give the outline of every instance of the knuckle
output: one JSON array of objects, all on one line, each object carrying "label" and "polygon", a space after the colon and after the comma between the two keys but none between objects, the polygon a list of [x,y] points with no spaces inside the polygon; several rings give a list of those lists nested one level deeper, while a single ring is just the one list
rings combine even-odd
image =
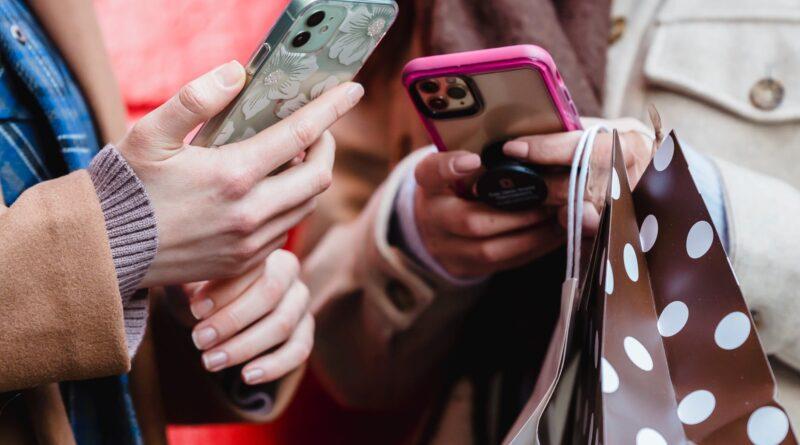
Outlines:
[{"label": "knuckle", "polygon": [[238,168],[232,168],[227,170],[222,173],[222,178],[220,182],[222,189],[222,193],[225,198],[229,200],[238,200],[245,196],[251,189],[251,182],[249,169],[240,167]]},{"label": "knuckle", "polygon": [[301,119],[291,127],[292,136],[298,147],[308,147],[315,141],[317,137],[315,129],[312,123],[305,119]]},{"label": "knuckle", "polygon": [[315,173],[314,184],[314,189],[315,195],[323,192],[328,189],[331,185],[333,180],[332,173],[329,169],[321,168]]},{"label": "knuckle", "polygon": [[[243,209],[231,211],[229,215],[229,230],[234,233],[246,236],[255,232],[259,225],[259,220],[255,212],[248,208],[243,208]],[[255,247],[253,240],[246,239],[241,241],[236,250],[245,250],[247,251]]]},{"label": "knuckle", "polygon": [[179,90],[178,99],[182,107],[189,111],[189,112],[200,116],[204,116],[208,114],[208,109],[204,95],[200,88],[195,83],[191,83],[184,86]]},{"label": "knuckle", "polygon": [[234,259],[243,267],[247,267],[247,262],[254,256],[258,253],[260,246],[254,241],[247,239],[240,241],[234,250],[233,255]]},{"label": "knuckle", "polygon": [[482,262],[491,264],[499,261],[500,252],[489,243],[482,243],[478,249],[478,257]]},{"label": "knuckle", "polygon": [[223,313],[224,315],[222,323],[219,324],[218,329],[221,335],[228,335],[239,331],[245,327],[244,321],[242,316],[235,310],[232,308]]},{"label": "knuckle", "polygon": [[267,279],[264,285],[264,291],[263,296],[266,301],[270,303],[277,301],[281,298],[285,291],[282,284],[279,280],[271,279]]},{"label": "knuckle", "polygon": [[469,215],[466,217],[457,219],[463,223],[463,228],[462,228],[467,235],[477,236],[481,236],[485,234],[486,230],[486,225],[484,219],[476,215]]},{"label": "knuckle", "polygon": [[274,320],[274,325],[278,336],[283,340],[289,337],[292,333],[294,329],[294,323],[286,316],[280,315],[276,315]]}]

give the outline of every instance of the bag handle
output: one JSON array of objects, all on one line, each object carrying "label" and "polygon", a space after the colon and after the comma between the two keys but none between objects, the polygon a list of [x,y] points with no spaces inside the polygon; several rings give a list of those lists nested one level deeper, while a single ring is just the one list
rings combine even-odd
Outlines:
[{"label": "bag handle", "polygon": [[601,132],[611,132],[607,125],[597,124],[584,131],[575,149],[570,173],[568,193],[567,224],[567,258],[566,279],[580,279],[580,266],[583,210],[583,202],[590,166],[591,155],[593,151],[595,138]]}]

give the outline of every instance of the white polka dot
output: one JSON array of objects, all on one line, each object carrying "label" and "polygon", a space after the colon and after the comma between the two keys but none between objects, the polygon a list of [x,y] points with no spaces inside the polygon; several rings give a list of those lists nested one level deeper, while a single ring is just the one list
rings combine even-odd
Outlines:
[{"label": "white polka dot", "polygon": [[681,422],[688,425],[695,425],[704,421],[713,413],[716,403],[714,395],[710,392],[706,390],[698,390],[688,394],[679,404],[677,411],[678,416]]},{"label": "white polka dot", "polygon": [[620,182],[619,177],[615,168],[612,168],[611,193],[611,197],[616,200],[620,197]]},{"label": "white polka dot", "polygon": [[745,314],[741,312],[732,312],[724,317],[719,323],[715,330],[714,337],[716,344],[721,348],[727,350],[732,350],[737,348],[743,344],[749,336],[751,325],[749,317]]},{"label": "white polka dot", "polygon": [[662,171],[666,169],[670,164],[674,154],[674,143],[671,137],[667,137],[664,141],[660,147],[656,152],[653,159],[653,165],[657,171]]},{"label": "white polka dot", "polygon": [[643,221],[640,230],[640,243],[643,252],[648,252],[653,246],[656,240],[658,233],[658,222],[654,215],[650,214]]},{"label": "white polka dot", "polygon": [[686,304],[680,301],[674,301],[666,306],[659,317],[657,324],[658,332],[664,337],[671,337],[681,331],[687,322],[689,315],[689,310]]},{"label": "white polka dot", "polygon": [[611,364],[603,356],[601,359],[601,388],[603,393],[613,393],[618,389],[620,381],[617,373]]},{"label": "white polka dot", "polygon": [[710,248],[714,237],[713,230],[710,224],[705,221],[699,221],[693,225],[688,234],[686,242],[686,249],[689,256],[694,259],[702,257]]},{"label": "white polka dot", "polygon": [[636,445],[667,445],[667,443],[663,436],[655,430],[651,428],[643,428],[639,430],[636,436]]},{"label": "white polka dot", "polygon": [[765,406],[754,411],[749,418],[747,425],[747,433],[750,440],[756,445],[776,445],[782,442],[788,434],[789,430],[789,421],[785,413],[781,410],[772,406]]},{"label": "white polka dot", "polygon": [[624,339],[623,343],[624,349],[628,357],[636,366],[645,371],[649,371],[653,369],[653,361],[648,351],[638,340],[629,336]]},{"label": "white polka dot", "polygon": [[639,275],[638,261],[635,250],[631,244],[626,244],[623,250],[623,256],[625,268],[627,274],[631,280],[635,282],[638,281]]},{"label": "white polka dot", "polygon": [[608,259],[606,263],[605,284],[605,290],[606,294],[611,295],[614,289],[614,278],[612,269],[611,264]]}]

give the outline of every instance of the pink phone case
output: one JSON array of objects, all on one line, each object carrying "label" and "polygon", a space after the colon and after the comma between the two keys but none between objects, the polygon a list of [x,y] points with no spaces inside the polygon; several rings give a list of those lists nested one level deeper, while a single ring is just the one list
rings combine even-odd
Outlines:
[{"label": "pink phone case", "polygon": [[[539,72],[552,102],[556,113],[561,122],[563,131],[568,131],[581,129],[578,112],[559,73],[551,56],[546,50],[534,45],[518,45],[513,46],[418,58],[411,61],[405,66],[402,76],[403,82],[409,91],[416,82],[424,78],[454,76],[469,76],[480,74],[525,69],[535,70]],[[443,152],[448,149],[435,124],[436,120],[423,113],[418,107],[418,111],[425,127],[438,149]]]}]

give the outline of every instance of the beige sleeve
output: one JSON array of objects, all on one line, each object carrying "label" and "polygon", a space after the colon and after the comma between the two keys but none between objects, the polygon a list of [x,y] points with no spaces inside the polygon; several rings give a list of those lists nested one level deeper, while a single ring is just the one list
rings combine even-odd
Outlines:
[{"label": "beige sleeve", "polygon": [[123,373],[130,367],[123,325],[122,305],[103,216],[93,185],[86,171],[80,171],[64,177],[42,183],[29,189],[8,209],[0,213],[0,336],[0,392],[31,387],[50,382],[85,379]]},{"label": "beige sleeve", "polygon": [[726,198],[726,209],[728,222],[729,254],[741,288],[756,321],[759,335],[768,354],[775,355],[788,364],[800,370],[800,324],[797,320],[800,313],[800,300],[798,292],[800,288],[800,229],[797,224],[800,217],[800,191],[785,182],[751,171],[722,160],[715,159],[722,177]]},{"label": "beige sleeve", "polygon": [[389,228],[397,190],[421,153],[411,155],[398,166],[354,221],[332,227],[304,261],[303,274],[313,297],[312,307],[317,319],[316,347],[310,363],[319,379],[339,401],[349,406],[378,409],[392,408],[409,401],[441,381],[445,362],[458,337],[464,314],[475,302],[480,292],[479,288],[460,289],[451,287],[420,267],[399,249],[389,243]]}]

